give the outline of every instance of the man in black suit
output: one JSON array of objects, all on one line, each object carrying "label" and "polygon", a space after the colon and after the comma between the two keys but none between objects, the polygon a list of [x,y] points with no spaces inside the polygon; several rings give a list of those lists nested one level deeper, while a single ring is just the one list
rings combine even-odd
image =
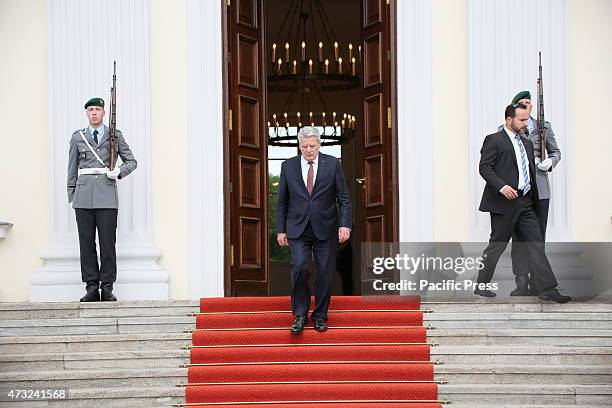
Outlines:
[{"label": "man in black suit", "polygon": [[336,267],[336,255],[338,244],[346,242],[350,238],[351,224],[351,204],[346,183],[339,160],[332,156],[320,153],[320,135],[316,127],[303,127],[297,135],[301,154],[282,163],[279,185],[276,217],[277,239],[280,246],[290,246],[292,261],[291,277],[292,281],[292,309],[295,319],[291,327],[292,333],[300,333],[308,322],[308,313],[310,304],[309,271],[309,261],[313,257],[316,268],[315,293],[315,307],[311,315],[316,331],[327,331],[327,315],[331,294],[331,276]]},{"label": "man in black suit", "polygon": [[[520,104],[512,104],[505,108],[505,125],[496,133],[486,136],[481,151],[479,171],[486,183],[479,210],[490,213],[491,221],[491,233],[489,243],[483,254],[483,266],[478,275],[477,283],[490,283],[499,258],[504,251],[513,232],[525,246],[533,274],[532,279],[541,299],[564,303],[570,301],[572,297],[561,295],[556,288],[557,282],[545,253],[543,239],[537,215],[539,201],[535,173],[534,145],[530,140],[522,135],[527,129],[529,114],[527,106]],[[473,293],[486,297],[495,297],[495,293],[489,290],[477,287]]]}]

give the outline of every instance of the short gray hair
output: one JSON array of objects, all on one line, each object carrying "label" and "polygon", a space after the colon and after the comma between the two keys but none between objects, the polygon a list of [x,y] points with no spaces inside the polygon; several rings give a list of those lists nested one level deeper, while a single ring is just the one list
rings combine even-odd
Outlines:
[{"label": "short gray hair", "polygon": [[314,137],[316,138],[318,143],[320,144],[321,143],[319,130],[315,127],[309,126],[305,126],[300,129],[297,136],[299,141],[303,140],[305,138]]}]

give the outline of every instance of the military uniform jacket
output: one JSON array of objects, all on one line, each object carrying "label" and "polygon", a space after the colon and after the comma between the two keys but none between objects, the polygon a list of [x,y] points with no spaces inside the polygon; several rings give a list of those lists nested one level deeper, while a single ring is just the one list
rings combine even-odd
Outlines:
[{"label": "military uniform jacket", "polygon": [[[67,184],[68,201],[72,203],[73,208],[86,209],[108,208],[117,210],[118,204],[117,181],[108,178],[106,174],[94,175],[78,175],[79,169],[108,167],[110,155],[109,146],[109,129],[104,125],[104,133],[98,138],[100,143],[96,144],[90,131],[89,127],[75,131],[70,138]],[[118,155],[123,161],[120,167],[119,178],[123,178],[131,173],[137,167],[137,163],[129,146],[119,130],[116,130],[116,152],[115,163]],[[104,167],[96,158],[82,138],[80,132],[84,134],[87,140],[96,153],[105,164]]]},{"label": "military uniform jacket", "polygon": [[[547,156],[545,157],[552,159],[552,167],[547,171],[543,171],[536,167],[536,179],[539,195],[539,199],[550,199],[551,195],[551,191],[548,176],[548,172],[551,172],[561,160],[561,153],[555,138],[555,135],[549,122],[545,121],[544,129],[545,127],[546,148]],[[536,119],[532,118],[534,125],[534,129],[529,134],[524,136],[531,140],[534,146],[534,151],[535,157],[540,157],[540,149],[541,151],[538,129],[538,123]],[[503,125],[498,128],[498,130],[502,130]]]}]

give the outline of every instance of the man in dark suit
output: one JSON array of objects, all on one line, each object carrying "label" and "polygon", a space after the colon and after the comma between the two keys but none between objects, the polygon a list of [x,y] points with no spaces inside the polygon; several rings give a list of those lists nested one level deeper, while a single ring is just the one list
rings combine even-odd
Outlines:
[{"label": "man in dark suit", "polygon": [[[537,215],[539,199],[536,178],[534,151],[533,143],[522,135],[527,129],[529,114],[527,106],[520,104],[512,104],[505,108],[505,123],[502,129],[496,133],[486,136],[481,151],[479,171],[486,183],[479,209],[484,212],[489,212],[491,219],[491,233],[489,243],[483,254],[483,266],[478,275],[478,283],[489,283],[493,276],[495,268],[511,237],[515,233],[519,240],[524,245],[528,255],[533,275],[532,281],[541,299],[564,303],[570,301],[572,297],[561,295],[556,288],[557,282],[544,250],[543,239]],[[496,293],[478,286],[473,293],[486,297],[494,297]]]},{"label": "man in dark suit", "polygon": [[282,163],[279,185],[276,217],[277,239],[280,246],[290,246],[292,261],[291,277],[292,281],[292,309],[295,319],[291,327],[292,333],[300,333],[308,322],[308,313],[310,304],[309,271],[309,261],[313,257],[316,268],[315,293],[315,307],[311,315],[316,331],[327,331],[327,315],[331,294],[331,276],[336,267],[336,255],[338,244],[346,242],[350,238],[351,224],[351,204],[346,183],[339,160],[332,156],[320,153],[320,135],[316,127],[303,127],[297,135],[301,154]]},{"label": "man in dark suit", "polygon": [[[525,135],[534,145],[535,162],[537,167],[536,174],[536,181],[538,189],[538,217],[543,238],[546,242],[546,232],[551,190],[548,176],[561,160],[561,152],[556,140],[555,134],[550,123],[545,120],[544,124],[546,160],[541,160],[542,155],[539,134],[539,122],[531,116],[532,108],[531,93],[527,91],[521,91],[512,100],[513,104],[522,104],[526,106],[530,115]],[[511,254],[513,271],[517,287],[511,292],[511,296],[528,296],[537,295],[537,290],[529,287],[529,275],[530,267],[524,245],[513,245]],[[518,241],[518,237],[512,236],[513,243]]]}]

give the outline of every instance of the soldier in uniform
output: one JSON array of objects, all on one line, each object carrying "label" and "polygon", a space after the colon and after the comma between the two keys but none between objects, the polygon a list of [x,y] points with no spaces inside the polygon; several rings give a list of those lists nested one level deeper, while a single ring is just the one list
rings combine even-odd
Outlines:
[{"label": "soldier in uniform", "polygon": [[[530,117],[527,126],[527,130],[524,136],[533,142],[536,166],[536,181],[539,195],[538,208],[538,219],[543,239],[546,240],[546,234],[550,197],[550,185],[547,174],[552,171],[561,160],[561,153],[555,138],[553,130],[549,122],[544,123],[546,146],[546,159],[541,161],[539,133],[538,131],[539,125],[536,119],[531,116],[533,106],[530,92],[526,90],[517,93],[513,99],[511,104],[522,104],[527,106]],[[512,244],[511,256],[517,288],[511,292],[511,296],[537,296],[537,290],[531,285],[529,258],[524,244]],[[518,238],[515,233],[512,238],[513,243],[518,242]]]},{"label": "soldier in uniform", "polygon": [[[124,178],[137,167],[137,163],[121,132],[116,130],[116,155],[120,156],[123,163],[112,170],[108,168],[110,156],[109,141],[109,130],[103,123],[105,112],[103,98],[92,98],[84,105],[89,125],[72,133],[70,142],[67,181],[68,200],[75,210],[79,239],[82,281],[86,283],[86,295],[80,299],[81,302],[104,301],[115,301],[116,299],[112,292],[117,270],[115,249],[118,206],[117,180]],[[98,262],[95,238],[97,229],[99,238],[100,254],[100,266]]]}]

